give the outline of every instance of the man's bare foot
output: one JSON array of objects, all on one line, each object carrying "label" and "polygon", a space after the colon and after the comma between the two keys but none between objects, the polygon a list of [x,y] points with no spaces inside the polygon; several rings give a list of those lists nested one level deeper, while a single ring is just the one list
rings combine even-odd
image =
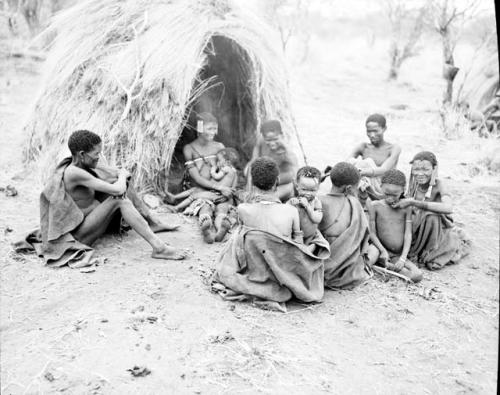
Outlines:
[{"label": "man's bare foot", "polygon": [[154,249],[152,254],[152,258],[158,259],[175,260],[181,260],[187,257],[187,252],[182,250],[175,249],[175,248],[164,245],[164,247],[159,249]]},{"label": "man's bare foot", "polygon": [[180,225],[171,225],[160,222],[155,222],[150,225],[151,230],[155,233],[165,232],[170,231],[174,231],[178,229]]}]

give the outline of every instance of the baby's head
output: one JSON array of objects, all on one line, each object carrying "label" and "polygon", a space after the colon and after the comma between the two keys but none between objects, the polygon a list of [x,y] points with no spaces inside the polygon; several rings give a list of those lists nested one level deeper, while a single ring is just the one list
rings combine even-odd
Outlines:
[{"label": "baby's head", "polygon": [[312,201],[316,197],[318,192],[321,179],[321,172],[317,168],[309,166],[304,166],[297,171],[296,178],[294,185],[297,192],[298,197],[305,197],[308,201]]},{"label": "baby's head", "polygon": [[406,178],[403,172],[399,170],[395,169],[391,169],[384,173],[381,179],[381,186],[384,197],[386,203],[392,206],[398,202],[404,196],[404,192],[406,184]]},{"label": "baby's head", "polygon": [[339,162],[331,169],[330,174],[330,178],[333,186],[340,189],[345,193],[351,193],[353,188],[356,188],[360,180],[360,174],[358,169],[353,165],[347,162]]},{"label": "baby's head", "polygon": [[234,167],[239,168],[240,161],[240,157],[236,149],[228,147],[220,150],[216,153],[217,163],[217,167],[230,166]]}]

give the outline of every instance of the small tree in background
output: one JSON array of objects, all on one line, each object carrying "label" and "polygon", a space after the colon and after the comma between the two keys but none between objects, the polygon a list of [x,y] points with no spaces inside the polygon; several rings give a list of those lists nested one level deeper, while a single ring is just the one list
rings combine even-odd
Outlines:
[{"label": "small tree in background", "polygon": [[443,59],[443,77],[446,81],[446,87],[443,98],[443,104],[448,105],[452,103],[453,91],[453,83],[459,69],[455,64],[454,55],[455,49],[467,21],[471,19],[477,12],[479,0],[472,0],[461,2],[460,8],[455,0],[430,0],[430,22],[441,38]]},{"label": "small tree in background", "polygon": [[422,35],[428,10],[427,3],[419,8],[415,9],[410,9],[406,0],[385,0],[383,4],[391,26],[390,66],[388,79],[395,80],[398,78],[400,69],[405,60],[418,54],[418,50],[417,45]]},{"label": "small tree in background", "polygon": [[300,38],[303,46],[303,53],[300,61],[303,62],[307,58],[309,50],[309,42],[311,37],[311,33],[308,25],[310,0],[264,0],[263,5],[265,14],[272,24],[279,32],[283,52],[286,52],[291,38],[295,36]]}]

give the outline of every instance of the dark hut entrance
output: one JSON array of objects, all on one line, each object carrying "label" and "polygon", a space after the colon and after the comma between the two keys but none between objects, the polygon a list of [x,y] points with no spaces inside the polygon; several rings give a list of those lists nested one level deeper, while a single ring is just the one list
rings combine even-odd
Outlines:
[{"label": "dark hut entrance", "polygon": [[237,149],[240,154],[242,165],[247,164],[256,141],[255,131],[257,122],[255,104],[253,100],[251,87],[254,71],[247,53],[234,41],[226,37],[220,36],[213,36],[204,51],[207,56],[207,63],[200,71],[198,79],[192,89],[193,93],[205,81],[210,80],[208,86],[197,100],[187,110],[186,116],[188,121],[177,142],[172,160],[169,177],[169,187],[172,191],[180,189],[180,183],[184,169],[183,165],[185,161],[182,152],[183,146],[196,139],[196,115],[202,112],[209,111],[218,119],[219,127],[215,140],[222,142],[225,146]]}]

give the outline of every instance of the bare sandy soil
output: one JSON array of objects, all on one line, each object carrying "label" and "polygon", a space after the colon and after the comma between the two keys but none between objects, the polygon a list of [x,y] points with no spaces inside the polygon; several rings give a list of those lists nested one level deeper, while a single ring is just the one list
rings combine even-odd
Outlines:
[{"label": "bare sandy soil", "polygon": [[[436,111],[441,89],[439,75],[428,74],[426,58],[410,62],[399,83],[385,83],[381,63],[362,62],[380,50],[374,47],[373,53],[343,52],[341,61],[333,61],[326,67],[297,66],[291,83],[296,120],[310,163],[321,167],[345,158],[356,142],[365,138],[362,125],[367,114],[379,110],[389,115],[387,138],[404,146],[400,166],[407,172],[409,158],[421,148],[434,150],[441,162],[441,176],[447,179],[455,197],[457,222],[464,224],[474,243],[472,254],[459,264],[434,273],[426,271],[421,285],[408,285],[400,280],[377,277],[353,291],[327,291],[323,303],[314,305],[290,304],[288,314],[264,311],[247,304],[225,302],[209,291],[207,280],[213,270],[215,257],[222,245],[205,245],[193,221],[176,215],[161,214],[164,218],[181,224],[180,232],[161,234],[168,243],[192,249],[196,254],[184,262],[162,262],[150,258],[146,243],[131,231],[124,238],[107,237],[97,245],[97,256],[105,259],[95,272],[85,273],[67,268],[48,270],[35,255],[13,255],[10,246],[16,235],[37,224],[39,184],[34,167],[23,169],[20,164],[23,139],[22,125],[37,87],[40,83],[39,65],[28,62],[3,60],[0,81],[0,186],[14,185],[20,195],[9,198],[0,191],[1,336],[1,394],[45,393],[92,394],[237,393],[338,393],[347,394],[496,393],[498,332],[499,274],[498,249],[500,192],[497,178],[472,165],[492,143],[468,136],[452,141],[441,139]],[[148,368],[152,373],[143,377],[132,377],[130,370],[135,366]],[[322,53],[335,52],[336,43]]]}]

